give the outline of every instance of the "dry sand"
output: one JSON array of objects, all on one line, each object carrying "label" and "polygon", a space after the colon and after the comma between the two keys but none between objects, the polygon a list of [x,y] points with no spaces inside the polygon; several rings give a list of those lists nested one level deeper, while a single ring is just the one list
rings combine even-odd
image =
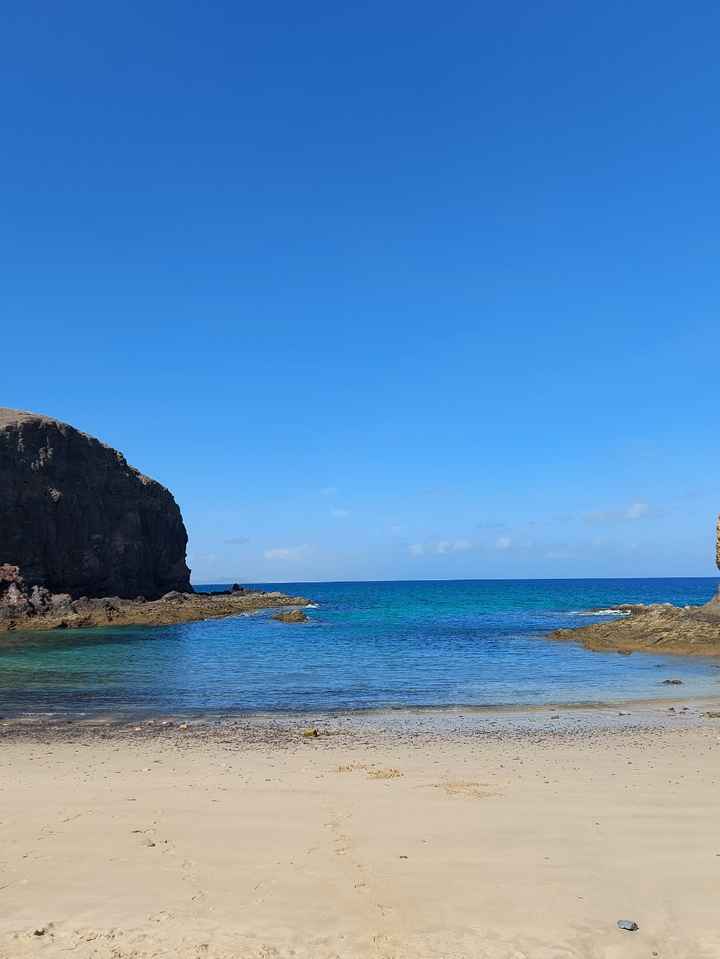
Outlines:
[{"label": "dry sand", "polygon": [[[720,951],[720,720],[702,717],[704,707],[671,714],[657,704],[620,720],[625,728],[592,729],[571,713],[531,715],[513,728],[487,717],[437,725],[437,719],[323,721],[319,738],[304,737],[298,723],[243,722],[196,725],[0,726],[0,957],[63,956],[103,959],[251,957],[487,957],[491,959],[537,959],[642,957],[718,959]],[[639,932],[620,932],[617,919],[637,920]],[[646,726],[662,715],[658,729]]]}]

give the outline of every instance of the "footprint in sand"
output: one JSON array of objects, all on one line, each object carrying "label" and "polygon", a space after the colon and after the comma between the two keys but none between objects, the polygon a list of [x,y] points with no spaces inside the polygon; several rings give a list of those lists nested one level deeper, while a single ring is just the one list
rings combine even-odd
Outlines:
[{"label": "footprint in sand", "polygon": [[386,769],[373,769],[368,771],[368,778],[378,780],[388,780],[400,778],[403,775],[401,771],[395,768],[390,768]]},{"label": "footprint in sand", "polygon": [[339,773],[348,773],[360,770],[365,770],[370,768],[370,764],[362,762],[354,762],[352,763],[346,764],[338,766],[337,771]]},{"label": "footprint in sand", "polygon": [[160,912],[153,914],[149,914],[147,917],[148,921],[159,923],[167,921],[174,918],[174,914],[165,910],[161,910]]}]

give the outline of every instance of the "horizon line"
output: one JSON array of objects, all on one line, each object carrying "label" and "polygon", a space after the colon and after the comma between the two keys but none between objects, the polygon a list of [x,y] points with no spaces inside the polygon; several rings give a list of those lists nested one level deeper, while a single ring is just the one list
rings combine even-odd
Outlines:
[{"label": "horizon line", "polygon": [[281,585],[294,584],[312,584],[317,585],[371,583],[412,583],[461,582],[583,582],[601,580],[658,580],[681,579],[702,579],[713,580],[720,579],[720,571],[714,575],[631,576],[596,576],[574,577],[479,577],[400,579],[359,579],[337,580],[308,580],[300,579],[278,580],[254,580],[235,578],[220,580],[190,583],[194,586],[245,584]]}]

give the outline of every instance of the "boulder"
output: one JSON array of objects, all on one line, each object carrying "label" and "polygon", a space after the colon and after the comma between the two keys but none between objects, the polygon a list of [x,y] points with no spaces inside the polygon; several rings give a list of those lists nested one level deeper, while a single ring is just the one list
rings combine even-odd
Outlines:
[{"label": "boulder", "polygon": [[301,610],[291,610],[293,611],[282,612],[273,616],[273,619],[286,623],[296,624],[297,623],[304,623],[308,621],[307,615]]},{"label": "boulder", "polygon": [[51,593],[79,596],[158,597],[170,591],[191,592],[186,556],[187,534],[177,503],[167,489],[130,466],[120,452],[64,423],[42,415],[0,408],[0,603],[15,604],[38,614],[54,602]]}]

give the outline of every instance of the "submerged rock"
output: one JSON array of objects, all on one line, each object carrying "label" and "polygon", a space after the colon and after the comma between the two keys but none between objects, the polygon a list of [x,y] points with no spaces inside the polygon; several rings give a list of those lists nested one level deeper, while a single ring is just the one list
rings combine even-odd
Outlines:
[{"label": "submerged rock", "polygon": [[283,622],[292,624],[297,623],[303,623],[308,622],[308,616],[301,610],[293,610],[290,611],[279,613],[273,616],[273,619]]}]

